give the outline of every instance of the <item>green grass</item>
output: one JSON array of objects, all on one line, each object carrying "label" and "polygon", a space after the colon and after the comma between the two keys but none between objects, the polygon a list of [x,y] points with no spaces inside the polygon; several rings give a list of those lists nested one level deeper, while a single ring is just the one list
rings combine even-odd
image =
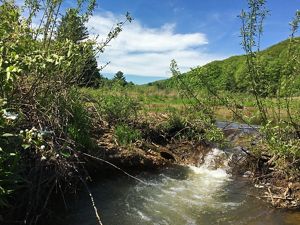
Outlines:
[{"label": "green grass", "polygon": [[115,128],[114,132],[115,138],[116,136],[117,141],[120,145],[125,146],[129,145],[138,140],[141,139],[141,133],[140,131],[129,126],[125,124],[118,124]]},{"label": "green grass", "polygon": [[[197,103],[196,100],[191,100],[181,97],[176,89],[162,89],[152,86],[143,85],[141,86],[136,86],[112,89],[105,88],[97,89],[85,88],[81,89],[82,93],[91,97],[97,100],[108,98],[111,96],[124,96],[137,102],[140,106],[140,112],[145,113],[168,113],[173,110],[178,111],[184,110],[185,106],[191,106]],[[226,96],[235,104],[243,107],[244,108],[238,111],[244,115],[244,119],[249,122],[255,124],[260,124],[261,119],[259,115],[254,96],[244,93],[232,93],[224,91],[219,95],[223,97]],[[215,116],[217,120],[242,121],[241,119],[236,117],[231,110],[227,108],[225,103],[217,99],[215,101],[211,101],[211,106],[214,110]],[[297,111],[300,107],[300,97],[293,97],[291,104],[291,110]],[[276,98],[266,98],[265,101],[266,106],[271,109],[276,103]],[[200,98],[212,100],[206,93],[199,91],[197,94]],[[283,118],[287,117],[287,113],[283,110],[281,113]],[[276,115],[270,110],[269,112],[271,116],[275,117]],[[284,104],[284,99],[282,99],[282,104]]]}]

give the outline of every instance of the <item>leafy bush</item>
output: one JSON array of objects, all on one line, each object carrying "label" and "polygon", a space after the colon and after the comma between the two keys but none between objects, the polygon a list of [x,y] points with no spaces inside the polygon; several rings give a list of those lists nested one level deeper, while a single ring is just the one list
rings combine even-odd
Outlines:
[{"label": "leafy bush", "polygon": [[71,116],[66,127],[68,135],[69,134],[71,138],[71,139],[75,141],[76,143],[77,148],[82,149],[80,150],[89,149],[95,147],[95,145],[92,140],[91,138],[92,134],[91,135],[92,122],[90,117],[90,113],[86,110],[85,106],[82,102],[82,100],[77,96],[80,96],[79,92],[75,89],[73,89],[69,94],[69,98],[66,103],[65,101],[64,107],[66,107],[66,109],[71,115]]},{"label": "leafy bush", "polygon": [[296,135],[296,131],[295,131],[293,126],[284,122],[278,123],[280,124],[275,124],[271,122],[269,122],[269,123],[262,127],[261,131],[265,136],[266,141],[268,150],[273,154],[275,154],[286,158],[290,158],[294,159],[300,157],[300,140]]},{"label": "leafy bush", "polygon": [[219,129],[213,124],[209,124],[208,121],[203,120],[200,112],[200,115],[188,108],[183,111],[179,112],[172,110],[167,121],[165,123],[161,124],[159,129],[163,131],[168,139],[177,139],[181,140],[183,139],[187,140],[202,141],[214,143],[218,143],[222,144],[224,140],[223,132]]},{"label": "leafy bush", "polygon": [[[246,54],[248,75],[250,79],[250,85],[253,91],[255,97],[256,103],[263,125],[261,131],[264,135],[264,140],[267,146],[269,153],[288,158],[294,163],[295,157],[299,157],[300,137],[300,127],[299,112],[299,108],[292,108],[292,104],[295,84],[299,81],[299,58],[300,54],[299,43],[299,38],[295,38],[300,22],[300,11],[297,11],[293,20],[290,24],[291,28],[290,38],[286,45],[285,51],[280,54],[286,59],[276,65],[271,64],[272,68],[266,68],[265,58],[261,57],[260,51],[259,47],[263,29],[263,22],[267,14],[264,0],[248,1],[250,11],[247,12],[243,11],[240,16],[242,20],[242,45]],[[264,97],[268,96],[272,91],[276,98],[272,101],[267,101]],[[282,112],[286,112],[287,116],[283,117]],[[274,113],[272,117],[270,112]]]},{"label": "leafy bush", "polygon": [[22,163],[20,159],[21,158],[20,149],[21,140],[18,136],[11,133],[5,133],[10,130],[8,121],[5,117],[4,113],[5,111],[4,107],[5,101],[2,99],[0,99],[0,209],[4,207],[8,207],[9,203],[8,199],[11,194],[18,188],[18,183],[20,182],[21,178],[19,174],[22,169]]},{"label": "leafy bush", "polygon": [[115,129],[114,133],[118,143],[125,146],[131,144],[136,141],[140,139],[141,139],[141,133],[140,131],[129,126],[124,124],[118,124],[115,128]]},{"label": "leafy bush", "polygon": [[127,122],[137,117],[137,113],[140,108],[140,106],[138,102],[131,98],[127,96],[116,96],[108,95],[106,96],[102,96],[100,100],[98,100],[98,106],[99,110],[104,117],[105,117],[108,122],[114,123]]},{"label": "leafy bush", "polygon": [[[21,179],[27,182],[23,190],[24,202],[17,198],[9,202],[14,205],[13,210],[18,208],[18,215],[11,209],[11,216],[1,212],[2,217],[12,217],[16,220],[23,221],[27,224],[37,224],[46,211],[48,201],[56,187],[60,187],[61,195],[76,188],[76,183],[85,179],[79,179],[83,166],[79,166],[76,151],[79,149],[90,148],[91,116],[85,108],[85,104],[79,96],[78,85],[81,81],[89,81],[91,77],[83,79],[83,75],[93,75],[89,72],[96,68],[95,54],[103,52],[108,43],[118,35],[126,21],[132,21],[127,13],[125,22],[118,22],[101,44],[92,40],[74,41],[67,38],[57,38],[58,24],[68,10],[63,0],[31,1],[24,1],[24,6],[19,8],[12,0],[1,0],[0,7],[0,99],[6,99],[9,110],[19,114],[18,124],[11,122],[6,122],[7,118],[3,118],[4,112],[1,104],[0,121],[0,207],[5,205],[11,190],[17,189],[18,176],[25,164]],[[73,9],[77,16],[82,19],[82,25],[87,22],[95,7],[95,0],[83,0],[77,2]],[[36,15],[43,15],[38,28],[31,23]],[[24,129],[26,131],[16,137],[9,134],[15,134]],[[47,134],[45,140],[42,134]]]},{"label": "leafy bush", "polygon": [[187,121],[185,121],[183,117],[174,111],[173,110],[170,115],[165,125],[164,124],[164,129],[167,133],[174,134],[181,131],[183,129],[187,127]]}]

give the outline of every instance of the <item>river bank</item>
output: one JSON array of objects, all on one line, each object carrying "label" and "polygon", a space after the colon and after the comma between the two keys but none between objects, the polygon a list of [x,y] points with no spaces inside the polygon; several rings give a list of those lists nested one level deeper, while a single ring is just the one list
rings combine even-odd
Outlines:
[{"label": "river bank", "polygon": [[[198,166],[175,166],[175,162],[167,164],[160,168],[155,167],[155,170],[139,171],[134,174],[139,180],[132,179],[126,175],[110,173],[110,176],[102,177],[94,180],[91,185],[91,189],[102,220],[103,224],[123,225],[140,224],[223,224],[250,224],[257,225],[262,223],[266,225],[294,225],[298,224],[300,216],[299,211],[289,211],[275,210],[263,200],[259,198],[260,190],[252,186],[248,177],[230,175],[230,157],[222,150],[215,148],[210,149],[206,154],[201,162]],[[65,216],[64,223],[75,225],[96,224],[95,217],[86,193],[82,193],[74,199],[69,201],[71,205],[69,212]]]},{"label": "river bank", "polygon": [[[163,114],[152,115],[145,121],[141,120],[131,126],[142,131],[143,140],[137,140],[127,145],[123,145],[118,142],[115,133],[115,126],[107,124],[101,124],[101,129],[97,128],[93,136],[98,146],[93,151],[77,152],[76,156],[87,172],[86,181],[88,188],[111,179],[126,179],[138,184],[149,181],[144,179],[143,174],[161,174],[161,171],[169,170],[176,171],[180,174],[183,171],[188,171],[187,174],[199,174],[197,170],[207,163],[212,160],[211,164],[208,169],[204,168],[206,179],[213,178],[218,184],[218,179],[228,178],[230,182],[226,183],[227,189],[231,185],[235,186],[235,181],[242,179],[243,186],[237,194],[241,193],[243,188],[246,190],[254,188],[256,190],[249,193],[250,197],[247,201],[252,198],[260,198],[259,202],[268,202],[276,208],[299,208],[299,184],[296,176],[294,181],[278,174],[262,168],[260,159],[249,151],[249,146],[258,145],[259,137],[255,127],[251,128],[245,125],[225,122],[216,124],[223,133],[228,142],[223,148],[222,153],[219,157],[207,158],[217,148],[216,144],[192,139],[178,138],[178,133],[182,128],[177,131],[172,130],[168,133],[161,131],[159,124],[166,122],[170,118]],[[77,196],[79,190],[79,193],[85,193],[86,189],[83,184],[82,186],[69,196],[65,196],[63,202],[59,196],[59,191],[51,197],[49,206],[51,211],[50,217],[56,214],[54,209],[58,205],[62,205],[60,208],[70,207],[64,201]],[[90,193],[93,198],[97,198],[93,190]],[[264,156],[266,161],[270,160],[270,157]],[[211,187],[203,185],[204,190]],[[88,200],[90,208],[92,205],[92,201]],[[221,177],[217,174],[221,169]],[[188,189],[189,182],[184,186]],[[199,175],[203,176],[203,170]],[[104,206],[100,203],[100,209]],[[200,176],[196,179],[203,179]],[[90,199],[86,195],[85,199]],[[98,210],[101,215],[102,210]],[[177,182],[178,178],[173,181]],[[221,189],[226,187],[220,186]],[[95,207],[99,207],[97,203]]]},{"label": "river bank", "polygon": [[222,128],[227,138],[232,144],[232,148],[243,153],[244,157],[235,159],[234,166],[238,168],[232,171],[240,173],[238,174],[246,177],[251,181],[254,186],[260,190],[260,194],[259,196],[262,200],[266,201],[276,208],[292,209],[296,209],[300,207],[300,182],[299,175],[297,172],[297,163],[292,163],[288,161],[281,160],[279,156],[275,154],[271,155],[268,151],[264,151],[264,147],[262,144],[262,137],[259,132],[260,126],[242,124],[226,122],[222,122],[217,125]]},{"label": "river bank", "polygon": [[[226,138],[229,143],[224,149],[225,154],[228,159],[228,165],[230,165],[228,172],[238,178],[244,178],[248,180],[252,186],[258,190],[256,197],[271,204],[275,208],[297,209],[300,205],[300,185],[298,176],[288,177],[282,172],[274,167],[272,163],[272,157],[268,155],[257,156],[249,150],[250,146],[254,146],[258,145],[260,139],[258,131],[259,126],[251,126],[243,124],[224,122],[218,122],[217,126],[222,129]],[[160,169],[176,165],[187,166],[194,166],[198,167],[205,163],[205,157],[210,153],[215,145],[203,142],[171,139],[171,141],[161,141],[136,142],[128,148],[118,145],[113,134],[113,127],[97,141],[102,150],[95,156],[112,163],[124,171],[159,171]],[[105,168],[115,169],[105,162],[100,162],[95,158],[88,157],[90,162],[97,177],[98,168],[106,164]],[[216,160],[215,169],[222,167],[224,162],[220,158]],[[154,124],[161,122],[161,116]]]}]

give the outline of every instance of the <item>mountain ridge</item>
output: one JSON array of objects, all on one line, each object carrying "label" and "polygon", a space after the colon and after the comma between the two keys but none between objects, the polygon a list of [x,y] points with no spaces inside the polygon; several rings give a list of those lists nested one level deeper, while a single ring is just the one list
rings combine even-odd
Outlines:
[{"label": "mountain ridge", "polygon": [[[235,55],[223,60],[216,60],[201,66],[196,67],[189,71],[181,75],[184,80],[189,83],[195,83],[195,80],[201,78],[203,84],[207,83],[221,90],[245,92],[243,91],[249,91],[247,76],[246,55]],[[267,94],[270,95],[274,94],[276,87],[276,82],[278,82],[279,76],[287,62],[287,56],[290,40],[291,39],[287,39],[258,52],[260,62],[264,75],[261,81],[262,88],[266,82],[274,84],[268,92]],[[153,86],[151,85],[157,86],[160,88],[175,88],[175,81],[173,77],[171,78],[150,83],[148,85]],[[300,56],[300,37],[296,37],[294,40],[296,43],[295,47],[297,56]],[[300,78],[298,78],[295,85],[295,88],[300,89]],[[200,80],[197,84],[199,84]]]}]

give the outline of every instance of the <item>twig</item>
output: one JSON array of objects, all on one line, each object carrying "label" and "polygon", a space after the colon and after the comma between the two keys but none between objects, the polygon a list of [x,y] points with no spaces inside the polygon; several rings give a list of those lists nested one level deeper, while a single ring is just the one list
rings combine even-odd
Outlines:
[{"label": "twig", "polygon": [[84,185],[88,193],[92,203],[92,207],[93,206],[96,217],[99,224],[99,225],[103,225],[103,223],[101,221],[98,211],[97,207],[96,207],[94,199],[92,194],[90,190],[89,189],[88,185],[86,183],[82,178],[83,177],[79,176],[80,179]]},{"label": "twig", "polygon": [[144,181],[132,175],[131,175],[117,166],[110,162],[100,158],[90,155],[86,153],[80,153],[86,156],[95,160],[103,162],[113,167],[118,170],[119,170],[124,173],[124,174],[137,181],[146,185],[150,185],[151,184],[147,183]]},{"label": "twig", "polygon": [[240,148],[241,150],[242,151],[247,154],[247,155],[252,157],[256,159],[259,159],[254,155],[252,154],[248,151],[242,147]]},{"label": "twig", "polygon": [[273,195],[269,187],[268,186],[268,191],[270,195],[272,202],[273,207],[275,204],[274,200]]},{"label": "twig", "polygon": [[274,196],[259,196],[262,198],[272,198],[274,201],[274,199],[289,200],[293,200],[295,199],[286,197]]}]

